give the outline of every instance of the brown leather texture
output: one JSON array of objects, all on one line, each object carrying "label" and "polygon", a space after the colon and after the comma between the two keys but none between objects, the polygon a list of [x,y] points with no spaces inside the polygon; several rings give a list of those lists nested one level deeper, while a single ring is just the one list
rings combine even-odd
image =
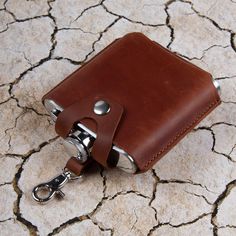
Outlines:
[{"label": "brown leather texture", "polygon": [[81,164],[76,157],[71,157],[67,162],[65,168],[71,171],[76,175],[81,175],[91,162],[91,160],[86,161],[85,163]]},{"label": "brown leather texture", "polygon": [[[124,113],[114,136],[113,143],[124,150],[134,158],[136,164],[141,172],[148,170],[166,153],[176,144],[204,118],[208,114],[220,103],[220,98],[213,84],[211,75],[207,72],[188,62],[149,39],[141,33],[131,33],[115,41],[87,63],[73,73],[42,98],[44,99],[51,99],[64,108],[86,97],[98,95],[116,102],[124,107]],[[94,131],[94,126],[89,122],[84,122],[84,124]]]},{"label": "brown leather texture", "polygon": [[[73,129],[75,124],[84,119],[90,119],[96,123],[96,131],[97,137],[94,143],[92,150],[92,157],[99,163],[105,167],[111,167],[107,161],[109,156],[110,151],[112,147],[113,137],[114,139],[115,132],[119,124],[121,117],[123,113],[123,107],[110,99],[103,96],[99,96],[95,94],[84,98],[75,102],[71,105],[67,107],[58,115],[55,128],[57,133],[64,138],[68,137],[68,136]],[[94,113],[93,109],[95,103],[100,100],[105,100],[110,106],[110,110],[107,114],[103,115],[98,115]]]}]

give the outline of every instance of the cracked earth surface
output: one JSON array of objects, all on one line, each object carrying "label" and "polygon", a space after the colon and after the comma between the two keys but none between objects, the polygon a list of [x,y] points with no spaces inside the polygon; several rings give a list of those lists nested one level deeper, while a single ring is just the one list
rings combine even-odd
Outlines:
[{"label": "cracked earth surface", "polygon": [[[236,2],[232,0],[169,0],[144,0],[140,1],[130,0],[34,0],[28,1],[0,0],[0,116],[1,120],[0,135],[0,235],[157,235],[236,235],[236,46]],[[54,201],[46,205],[37,205],[31,198],[31,189],[38,183],[49,179],[60,172],[68,159],[62,146],[62,140],[57,137],[52,123],[40,101],[41,97],[64,78],[96,54],[115,39],[133,31],[139,31],[188,60],[212,73],[213,77],[220,83],[222,90],[222,104],[205,119],[146,174],[132,176],[117,170],[104,170],[95,165],[85,176],[84,180],[71,183],[64,187],[66,198],[62,201]]]}]

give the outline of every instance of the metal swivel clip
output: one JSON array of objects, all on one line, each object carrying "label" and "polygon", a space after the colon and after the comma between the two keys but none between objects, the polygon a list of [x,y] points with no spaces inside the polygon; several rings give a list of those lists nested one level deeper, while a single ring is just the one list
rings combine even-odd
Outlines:
[{"label": "metal swivel clip", "polygon": [[58,196],[63,198],[65,195],[61,190],[67,182],[71,180],[75,180],[80,178],[83,176],[76,176],[69,171],[68,170],[64,170],[63,173],[57,176],[48,182],[42,183],[34,187],[32,194],[33,199],[39,203],[46,203],[51,200],[54,196],[58,195]]}]

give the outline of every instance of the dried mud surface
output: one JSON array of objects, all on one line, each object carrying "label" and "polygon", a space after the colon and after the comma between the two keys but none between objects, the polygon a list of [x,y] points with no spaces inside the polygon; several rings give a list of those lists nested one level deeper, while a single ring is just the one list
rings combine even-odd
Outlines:
[{"label": "dried mud surface", "polygon": [[[28,1],[0,0],[0,108],[1,112],[0,143],[0,235],[131,235],[206,235],[236,235],[236,65],[236,2],[232,0],[191,0],[144,0],[140,1],[130,0],[70,0],[34,0]],[[64,201],[54,201],[46,205],[39,205],[32,200],[31,193],[33,186],[50,178],[60,172],[67,159],[61,139],[57,137],[52,123],[40,101],[43,95],[73,71],[92,57],[115,39],[132,31],[139,31],[188,60],[212,73],[213,77],[220,83],[222,90],[222,104],[205,119],[156,165],[148,173],[132,176],[117,170],[104,170],[98,167],[86,175],[83,181],[70,183],[63,189],[66,194]]]}]

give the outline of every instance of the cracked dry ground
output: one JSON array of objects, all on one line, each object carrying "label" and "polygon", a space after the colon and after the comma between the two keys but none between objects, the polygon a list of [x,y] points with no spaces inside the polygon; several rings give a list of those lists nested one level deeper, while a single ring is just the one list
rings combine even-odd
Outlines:
[{"label": "cracked dry ground", "polygon": [[[88,0],[37,0],[33,1],[0,0],[0,96],[1,116],[0,148],[1,152],[0,163],[0,235],[158,235],[236,235],[236,56],[236,1],[232,0],[195,0],[191,1],[175,0],[168,1],[162,0]],[[86,175],[83,182],[68,184],[64,189],[67,198],[62,201],[54,201],[47,205],[39,205],[33,202],[30,194],[33,186],[59,173],[66,162],[67,156],[49,118],[40,101],[42,96],[66,76],[96,54],[113,40],[131,31],[139,31],[188,60],[212,73],[213,77],[218,80],[222,88],[222,104],[203,121],[190,133],[150,171],[141,175],[132,176],[116,170],[111,171],[103,170],[98,167]]]}]

